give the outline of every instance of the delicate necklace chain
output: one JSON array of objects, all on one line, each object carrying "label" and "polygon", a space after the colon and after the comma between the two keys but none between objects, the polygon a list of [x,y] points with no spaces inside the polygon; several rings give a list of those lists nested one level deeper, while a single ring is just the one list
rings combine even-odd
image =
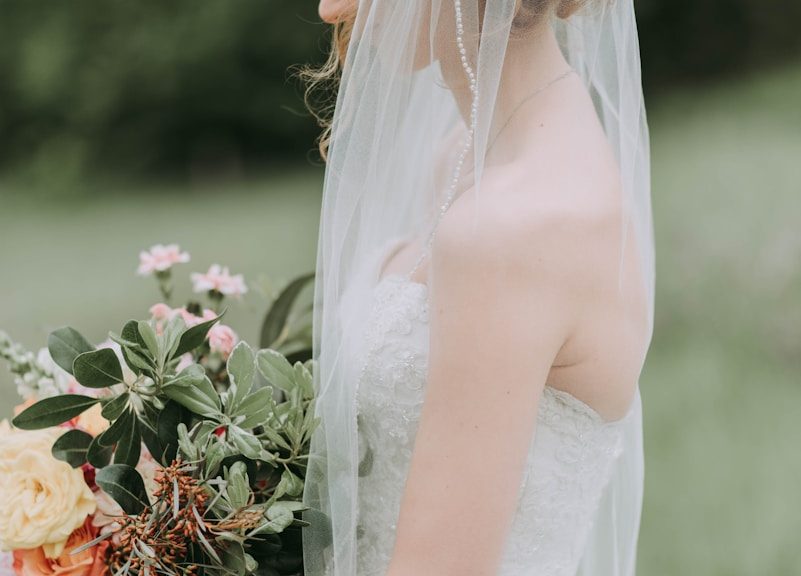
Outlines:
[{"label": "delicate necklace chain", "polygon": [[525,104],[533,98],[541,93],[551,86],[575,72],[575,71],[571,66],[570,68],[534,91],[521,100],[518,104],[508,116],[507,119],[495,135],[487,148],[487,153],[491,149],[497,141],[498,138],[505,128],[507,128],[514,116],[520,109]]},{"label": "delicate necklace chain", "polygon": [[[456,191],[461,175],[465,159],[473,144],[477,123],[479,96],[475,74],[467,58],[467,52],[463,41],[464,32],[461,7],[461,0],[454,0],[456,23],[456,39],[462,66],[468,79],[471,99],[470,123],[463,147],[457,159],[444,201],[438,209],[435,222],[424,246],[415,264],[406,275],[406,279],[411,281],[412,277],[425,260],[432,247],[439,224],[456,198]],[[516,106],[495,136],[487,149],[488,152],[497,140],[499,136],[509,124],[514,116],[524,104],[554,84],[570,75],[575,70],[569,69],[528,95]]]}]

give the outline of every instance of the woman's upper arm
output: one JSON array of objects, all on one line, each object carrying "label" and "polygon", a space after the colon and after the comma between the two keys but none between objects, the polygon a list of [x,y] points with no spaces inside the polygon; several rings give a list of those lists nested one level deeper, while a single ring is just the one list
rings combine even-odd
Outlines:
[{"label": "woman's upper arm", "polygon": [[565,287],[560,259],[545,248],[550,242],[537,242],[538,231],[491,228],[464,235],[454,229],[440,232],[433,255],[430,297],[430,351],[428,380],[419,428],[402,501],[389,576],[494,576],[510,524],[513,518],[540,399],[552,362],[568,335],[573,321],[572,294]]}]

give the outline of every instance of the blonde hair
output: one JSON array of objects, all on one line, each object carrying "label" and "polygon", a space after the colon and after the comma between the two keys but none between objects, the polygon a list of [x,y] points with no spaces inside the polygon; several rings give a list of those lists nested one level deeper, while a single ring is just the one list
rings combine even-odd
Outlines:
[{"label": "blonde hair", "polygon": [[354,7],[342,15],[337,22],[331,26],[331,40],[329,53],[325,62],[319,67],[307,66],[301,69],[299,75],[306,83],[304,98],[305,104],[322,129],[317,141],[319,152],[323,160],[327,160],[331,137],[332,119],[336,98],[336,94],[349,43],[351,38],[356,16]]},{"label": "blonde hair", "polygon": [[[319,152],[323,160],[327,160],[331,137],[332,120],[338,86],[355,22],[357,2],[353,2],[353,7],[345,11],[331,27],[331,44],[327,60],[319,67],[306,66],[300,70],[300,78],[306,82],[304,97],[305,104],[322,129],[317,141]],[[534,21],[540,18],[547,9],[554,8],[557,16],[564,19],[569,17],[590,0],[517,0],[518,12],[513,23],[513,28],[520,29],[527,27]],[[322,92],[322,102],[316,96]]]}]

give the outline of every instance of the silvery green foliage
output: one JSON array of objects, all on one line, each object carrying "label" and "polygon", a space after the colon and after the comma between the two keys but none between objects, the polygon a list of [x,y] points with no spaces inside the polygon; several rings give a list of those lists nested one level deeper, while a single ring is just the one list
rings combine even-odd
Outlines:
[{"label": "silvery green foliage", "polygon": [[48,398],[66,392],[69,381],[68,375],[58,368],[51,358],[47,349],[41,349],[38,354],[34,354],[12,340],[6,332],[0,330],[0,357],[8,362],[10,371],[14,376],[14,380],[19,396],[26,400],[33,398]]},{"label": "silvery green foliage", "polygon": [[[53,455],[75,467],[88,463],[97,469],[97,483],[130,515],[157,523],[175,519],[164,511],[164,495],[152,501],[136,468],[144,446],[162,466],[181,466],[209,497],[198,520],[215,529],[196,535],[206,574],[296,574],[302,567],[300,528],[309,524],[300,518],[305,474],[311,436],[319,422],[313,411],[312,361],[288,361],[285,353],[294,359],[308,357],[309,342],[291,307],[307,277],[290,284],[276,301],[265,324],[278,349],[253,350],[246,342],[239,342],[223,365],[214,367],[207,362],[209,331],[222,316],[188,327],[179,314],[164,322],[129,320],[118,334],[109,334],[113,344],[97,348],[71,327],[60,328],[50,335],[44,363],[0,333],[0,352],[20,379],[33,382],[29,388],[40,400],[15,417],[14,425],[24,430],[61,425],[98,404],[109,426],[95,437],[82,430],[68,430],[54,443]],[[69,382],[73,377],[88,394],[68,394],[57,386],[48,396],[39,382],[60,373]]]}]

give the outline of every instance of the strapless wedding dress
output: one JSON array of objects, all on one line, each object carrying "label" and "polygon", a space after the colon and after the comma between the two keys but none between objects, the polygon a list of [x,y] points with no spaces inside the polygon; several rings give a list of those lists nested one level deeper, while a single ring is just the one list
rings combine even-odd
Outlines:
[{"label": "strapless wedding dress", "polygon": [[[363,364],[356,393],[360,459],[359,472],[357,576],[384,576],[392,553],[401,499],[408,471],[425,391],[428,357],[428,287],[397,275],[387,275],[375,283],[363,340],[357,348],[363,357],[353,360]],[[518,504],[499,572],[500,576],[575,576],[604,488],[610,477],[613,463],[621,451],[621,425],[632,413],[620,420],[608,422],[589,406],[568,393],[546,386],[540,403],[536,430],[528,452],[527,463],[520,487]]]}]

